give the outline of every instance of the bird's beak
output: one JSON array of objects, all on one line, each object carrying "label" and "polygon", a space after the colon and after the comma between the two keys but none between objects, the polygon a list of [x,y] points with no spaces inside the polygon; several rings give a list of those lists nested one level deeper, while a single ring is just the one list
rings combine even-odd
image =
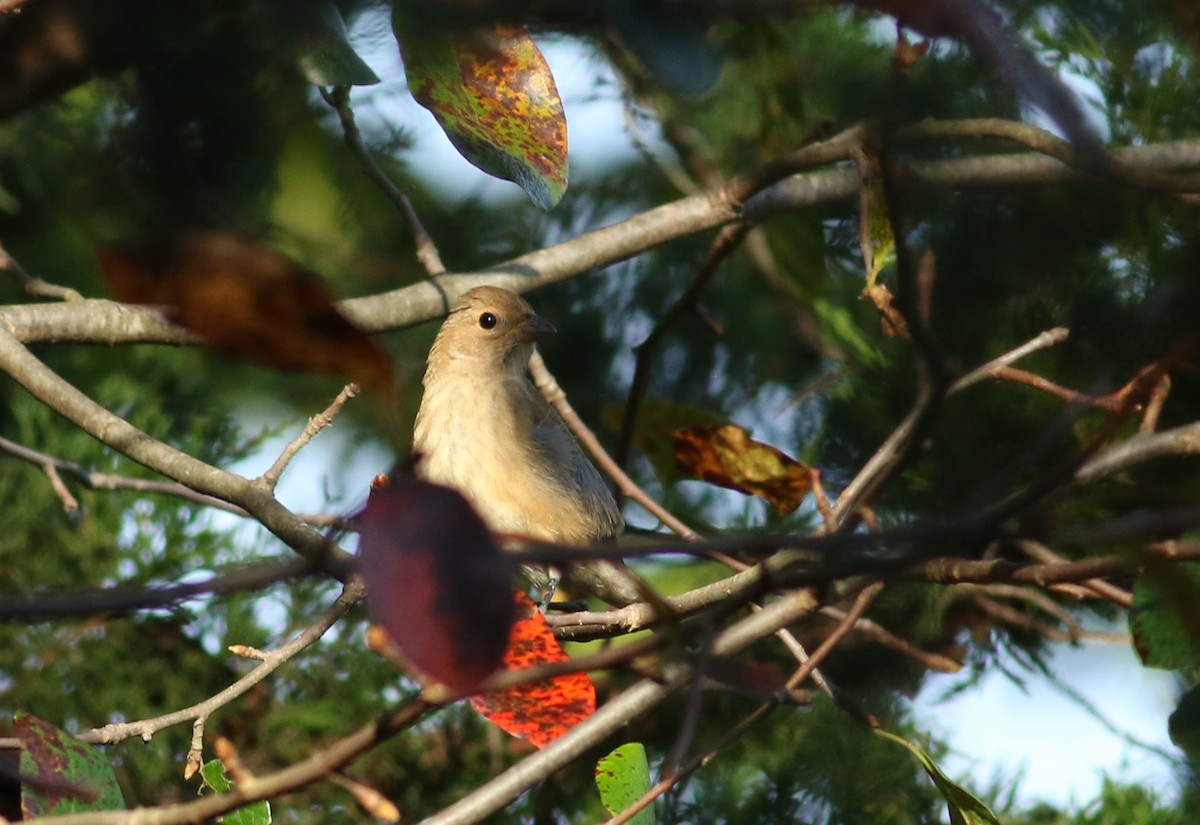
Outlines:
[{"label": "bird's beak", "polygon": [[521,326],[519,333],[520,341],[535,342],[549,335],[557,333],[555,326],[539,315],[531,314],[525,320]]}]

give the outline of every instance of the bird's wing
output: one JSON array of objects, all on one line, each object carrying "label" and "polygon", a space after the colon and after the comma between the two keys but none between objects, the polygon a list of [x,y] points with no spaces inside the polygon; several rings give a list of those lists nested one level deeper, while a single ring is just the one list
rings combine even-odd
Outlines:
[{"label": "bird's wing", "polygon": [[571,493],[590,516],[589,521],[596,527],[591,540],[615,538],[624,528],[624,523],[614,499],[599,472],[586,456],[575,438],[559,415],[531,384],[530,403],[533,424],[531,433],[533,441],[548,467],[557,467],[568,471],[564,479],[571,487]]}]

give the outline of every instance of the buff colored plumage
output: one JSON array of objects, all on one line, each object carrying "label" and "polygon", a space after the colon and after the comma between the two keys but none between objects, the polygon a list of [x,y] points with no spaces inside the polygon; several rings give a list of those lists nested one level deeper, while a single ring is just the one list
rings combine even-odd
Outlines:
[{"label": "buff colored plumage", "polygon": [[[556,330],[517,294],[495,287],[479,287],[466,292],[443,324],[430,351],[424,382],[425,388],[414,431],[414,452],[419,455],[418,474],[427,479],[459,489],[495,532],[519,534],[543,541],[579,545],[615,539],[624,525],[611,493],[558,414],[526,376],[534,342]],[[583,563],[572,576],[602,598],[620,605],[638,599],[637,590],[617,566],[606,563]]]}]

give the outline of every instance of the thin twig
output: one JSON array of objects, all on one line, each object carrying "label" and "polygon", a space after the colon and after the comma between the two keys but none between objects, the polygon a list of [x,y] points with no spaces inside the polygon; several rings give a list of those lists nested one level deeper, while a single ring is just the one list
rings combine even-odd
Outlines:
[{"label": "thin twig", "polygon": [[195,720],[202,725],[201,721],[242,695],[300,652],[317,641],[363,596],[365,589],[360,581],[355,579],[343,587],[342,591],[330,607],[313,623],[285,644],[264,653],[260,664],[217,694],[195,705],[153,718],[132,722],[107,725],[80,733],[77,737],[86,742],[101,744],[112,744],[135,736],[147,741],[157,732],[180,723]]},{"label": "thin twig", "polygon": [[[902,445],[911,442],[913,432],[931,400],[918,398],[918,402],[859,471],[838,497],[833,509],[833,517],[840,522],[863,500],[869,497],[871,489],[879,484],[881,475],[897,464]],[[1022,345],[973,370],[952,383],[946,390],[947,397],[993,375],[996,371],[1006,368],[1008,364],[1036,351],[1065,341],[1069,332],[1064,328],[1055,328],[1044,332]]]},{"label": "thin twig", "polygon": [[[1133,597],[1131,593],[1101,579],[1089,579],[1078,583],[1083,587],[1089,590],[1095,595],[1113,602],[1127,609],[1132,607]],[[1057,564],[1066,561],[1063,557],[1041,543],[1031,540],[1023,540],[1019,542],[1020,549],[1029,557],[1039,562]]]},{"label": "thin twig", "polygon": [[1171,387],[1171,381],[1169,375],[1163,375],[1154,388],[1144,410],[1142,420],[1139,426],[1139,432],[1143,434],[1153,433],[1156,429],[1161,412]]},{"label": "thin twig", "polygon": [[[760,705],[726,733],[715,745],[702,754],[695,757],[670,775],[666,776],[642,796],[616,815],[602,823],[602,825],[624,825],[681,780],[709,763],[726,748],[738,740],[754,726],[782,703],[778,698]],[[874,583],[861,591],[842,622],[828,635],[808,659],[797,668],[785,685],[785,690],[793,690],[801,684],[824,658],[828,655],[853,627],[883,588],[882,583]]]},{"label": "thin twig", "polygon": [[295,578],[328,573],[323,564],[301,557],[289,557],[281,561],[260,562],[213,576],[198,582],[189,582],[162,587],[128,586],[97,588],[76,593],[42,593],[34,596],[3,594],[0,598],[0,622],[22,621],[30,623],[62,618],[101,615],[111,616],[134,611],[168,607],[199,596],[217,593],[249,592]]},{"label": "thin twig", "polygon": [[[31,274],[0,244],[0,270],[10,271],[20,281],[25,292],[32,297],[40,297],[57,299],[65,301],[83,300],[83,296],[75,289],[52,284]],[[0,0],[0,14],[15,9],[14,0]],[[22,0],[15,0],[18,4]],[[9,4],[5,9],[5,2]]]},{"label": "thin twig", "polygon": [[305,446],[323,429],[331,425],[334,418],[348,400],[355,397],[359,391],[358,384],[351,383],[346,385],[324,411],[310,417],[302,431],[286,446],[272,466],[258,478],[257,482],[270,491],[274,491],[282,474],[295,455]]},{"label": "thin twig", "polygon": [[628,392],[622,424],[615,455],[617,463],[622,467],[628,464],[635,434],[638,415],[650,382],[650,371],[661,344],[672,328],[684,318],[695,314],[700,298],[728,256],[739,247],[753,226],[747,223],[735,223],[722,228],[710,246],[700,267],[686,290],[662,315],[644,341],[636,347],[635,371]]},{"label": "thin twig", "polygon": [[1001,367],[992,372],[991,378],[1025,384],[1070,404],[1084,405],[1115,412],[1122,410],[1126,403],[1120,399],[1110,396],[1094,397],[1059,385],[1035,373],[1011,367]]},{"label": "thin twig", "polygon": [[553,406],[565,423],[605,472],[614,480],[622,494],[636,501],[675,533],[691,540],[700,538],[698,534],[674,516],[651,497],[630,477],[604,448],[594,433],[582,420],[571,405],[560,385],[549,370],[539,352],[535,350],[530,360],[529,369],[535,384],[549,403]]},{"label": "thin twig", "polygon": [[[962,669],[962,664],[948,657],[920,649],[909,642],[897,636],[870,619],[863,617],[855,624],[854,630],[885,646],[889,647],[910,657],[931,669],[946,673],[956,673]],[[838,608],[827,605],[821,607],[819,612],[837,622],[844,621],[846,613]]]},{"label": "thin twig", "polygon": [[[243,517],[252,517],[245,508],[219,498],[198,492],[178,482],[147,479],[139,479],[91,471],[85,466],[49,455],[0,437],[0,450],[43,468],[49,476],[49,467],[60,475],[64,474],[83,484],[88,489],[100,491],[117,491],[121,490],[168,495],[201,505],[218,509]],[[296,517],[311,526],[349,529],[353,526],[348,518],[335,514],[306,514],[296,513]]]},{"label": "thin twig", "polygon": [[415,243],[415,255],[429,276],[437,276],[446,272],[435,244],[420,220],[408,196],[398,188],[373,160],[357,126],[350,102],[350,86],[337,86],[329,89],[318,87],[322,98],[338,115],[343,130],[344,142],[359,162],[367,176],[405,217],[411,229]]}]

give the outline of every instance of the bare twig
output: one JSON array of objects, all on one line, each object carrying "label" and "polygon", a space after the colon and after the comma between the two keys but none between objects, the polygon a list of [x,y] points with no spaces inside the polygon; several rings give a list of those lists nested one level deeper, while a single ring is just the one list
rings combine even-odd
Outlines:
[{"label": "bare twig", "polygon": [[[723,736],[716,745],[688,762],[671,774],[662,779],[641,797],[602,825],[623,825],[652,803],[682,779],[709,763],[727,747],[740,739],[755,724],[764,718],[779,705],[780,701],[776,699],[762,704],[749,714]],[[789,690],[797,688],[848,633],[882,589],[883,584],[875,583],[861,591],[845,617],[814,652],[791,676],[785,686]]]},{"label": "bare twig", "polygon": [[337,86],[330,89],[318,87],[321,95],[327,104],[337,112],[341,124],[346,145],[359,162],[367,176],[405,217],[411,229],[415,242],[415,253],[418,261],[430,276],[437,276],[446,272],[435,244],[425,229],[410,200],[375,163],[366,147],[356,123],[350,103],[350,86]]},{"label": "bare twig", "polygon": [[282,474],[294,456],[319,432],[332,424],[334,418],[348,400],[355,397],[359,390],[358,384],[350,383],[345,386],[325,410],[309,418],[301,433],[286,446],[272,466],[256,480],[269,491],[274,491]]},{"label": "bare twig", "polygon": [[[877,623],[865,617],[855,623],[854,630],[921,663],[931,669],[946,673],[956,673],[962,669],[961,663],[947,657],[918,648],[909,642],[895,635]],[[820,613],[837,622],[843,621],[846,616],[845,612],[835,607],[827,605],[820,608]]]},{"label": "bare twig", "polygon": [[1075,472],[1075,482],[1086,484],[1141,463],[1160,457],[1182,455],[1200,455],[1200,421],[1157,433],[1141,433],[1100,451]]},{"label": "bare twig", "polygon": [[[1099,597],[1109,600],[1127,609],[1133,606],[1133,595],[1127,591],[1101,579],[1087,579],[1079,584]],[[1030,540],[1023,540],[1018,543],[1022,551],[1031,558],[1039,562],[1056,564],[1063,563],[1065,559],[1041,543]]]},{"label": "bare twig", "polygon": [[[736,197],[748,190],[743,182],[728,193],[721,189],[711,190],[648,210],[624,221],[585,233],[564,242],[502,262],[483,271],[450,274],[385,293],[343,301],[338,307],[364,330],[375,332],[404,327],[445,315],[446,305],[474,286],[491,284],[525,292],[621,261],[660,244],[735,221],[760,222],[776,214],[852,198],[857,192],[857,173],[850,168],[797,174],[768,186],[740,207]],[[109,301],[87,300],[0,308],[0,326],[22,342],[61,341],[104,343],[195,343],[194,337],[171,324],[152,308],[129,307]],[[1056,159],[1035,153],[912,163],[908,166],[927,186],[953,189],[984,185],[1060,183],[1081,179],[1085,176]],[[1200,139],[1159,143],[1114,150],[1114,157],[1150,170],[1167,171],[1200,165]],[[839,159],[826,142],[825,149],[809,156],[814,164]],[[837,148],[844,158],[848,143]]]},{"label": "bare twig", "polygon": [[1139,432],[1144,434],[1152,433],[1156,430],[1159,417],[1171,387],[1171,381],[1169,375],[1163,375],[1154,388],[1144,410],[1142,420],[1139,426]]},{"label": "bare twig", "polygon": [[651,366],[661,344],[670,330],[685,317],[695,314],[701,296],[727,257],[738,248],[752,227],[744,223],[735,223],[723,228],[711,244],[703,262],[685,292],[663,313],[645,340],[636,347],[635,371],[628,392],[622,424],[615,455],[618,465],[625,466],[628,462],[633,443],[638,413],[649,385]]},{"label": "bare twig", "polygon": [[1094,397],[1059,385],[1035,373],[1006,366],[993,371],[991,377],[998,379],[1027,385],[1046,393],[1067,403],[1094,407],[1112,412],[1121,411],[1125,405],[1122,400],[1111,396]]},{"label": "bare twig", "polygon": [[345,585],[336,600],[318,619],[287,643],[263,654],[262,663],[217,694],[193,706],[149,719],[126,723],[111,724],[78,734],[83,741],[101,744],[111,744],[135,736],[148,742],[152,735],[168,727],[194,719],[202,727],[204,719],[246,692],[300,652],[321,638],[364,594],[364,586],[356,579]]},{"label": "bare twig", "polygon": [[[81,300],[84,296],[75,289],[52,284],[31,274],[10,254],[0,244],[0,270],[11,272],[21,283],[26,293],[31,296],[57,299],[65,301]],[[0,14],[15,10],[16,6],[24,0],[0,0]]]},{"label": "bare twig", "polygon": [[196,582],[190,582],[162,587],[129,586],[93,589],[80,592],[63,594],[43,593],[33,596],[5,594],[0,599],[0,622],[34,622],[71,617],[121,614],[133,611],[167,607],[198,596],[216,593],[247,592],[299,577],[326,573],[323,565],[302,557],[290,557],[282,561],[262,562]]},{"label": "bare twig", "polygon": [[[60,478],[65,475],[81,483],[88,489],[117,491],[122,490],[168,495],[244,517],[251,517],[245,508],[221,499],[198,492],[178,482],[133,478],[91,471],[83,465],[48,455],[0,437],[0,450],[39,466],[49,475],[51,468]],[[296,517],[310,526],[349,529],[353,526],[345,517],[335,514],[309,514],[297,513]],[[74,500],[68,490],[67,495]]]},{"label": "bare twig", "polygon": [[[840,522],[862,501],[868,497],[871,490],[879,485],[886,472],[897,466],[900,459],[902,445],[910,443],[918,423],[927,412],[926,407],[933,402],[927,398],[922,402],[919,396],[919,401],[860,470],[838,497],[832,512],[834,519]],[[952,383],[946,390],[946,396],[954,394],[1006,368],[1008,364],[1031,353],[1066,340],[1069,332],[1064,328],[1056,328],[1042,333],[1023,345],[973,370]]]},{"label": "bare twig", "polygon": [[563,390],[546,366],[540,354],[535,350],[530,361],[530,371],[535,384],[571,430],[602,468],[616,483],[622,494],[636,501],[675,533],[689,539],[698,539],[698,534],[664,508],[636,484],[604,448],[591,430],[581,419],[570,404]]},{"label": "bare twig", "polygon": [[219,469],[152,437],[103,407],[51,370],[0,325],[0,368],[11,376],[38,400],[101,442],[155,471],[186,484],[191,489],[241,506],[271,532],[303,556],[322,564],[329,560],[343,565],[349,557],[278,502],[270,492],[261,489],[248,479]]}]

